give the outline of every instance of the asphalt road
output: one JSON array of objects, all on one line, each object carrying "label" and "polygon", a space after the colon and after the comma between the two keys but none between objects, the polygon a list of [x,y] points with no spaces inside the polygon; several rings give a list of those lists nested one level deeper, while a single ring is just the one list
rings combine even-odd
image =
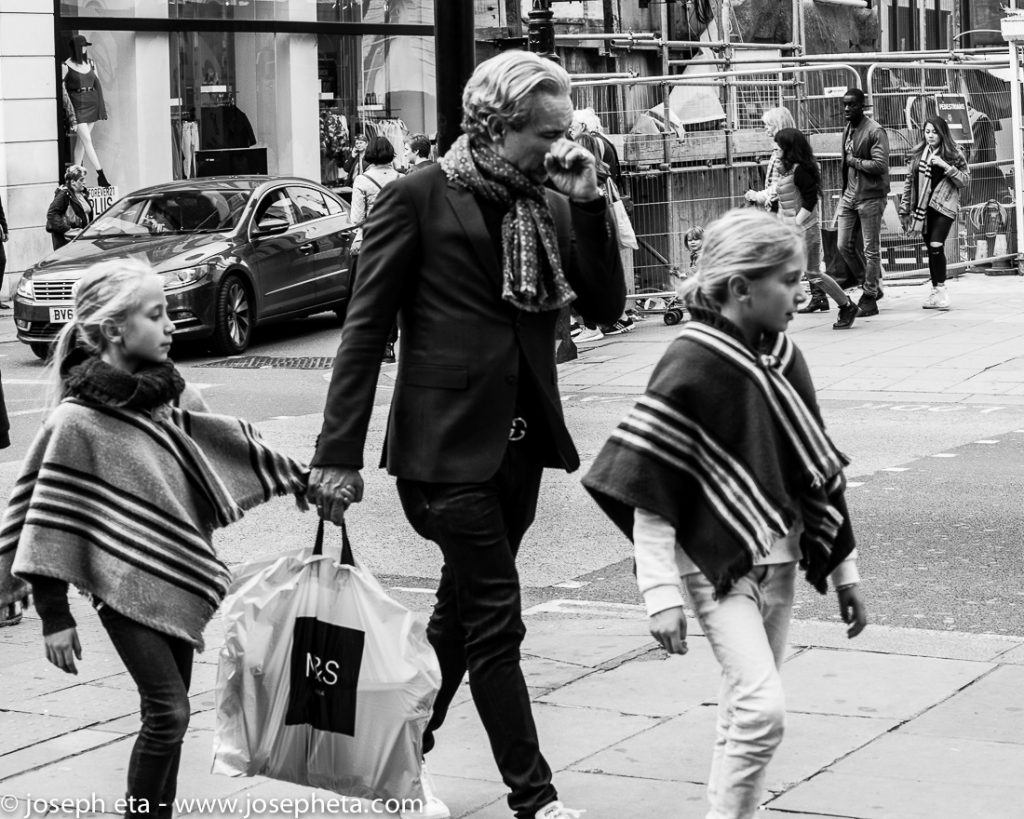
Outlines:
[{"label": "asphalt road", "polygon": [[[849,501],[860,546],[860,564],[873,622],[891,625],[999,634],[1024,634],[1024,584],[1022,580],[1021,464],[1024,453],[1024,406],[876,402],[868,401],[824,401],[822,407],[833,438],[851,456]],[[242,415],[259,424],[269,439],[298,457],[308,458],[318,427],[330,371],[323,366],[335,352],[340,330],[329,314],[262,329],[248,356],[310,358],[287,367],[237,368],[216,365],[219,360],[194,347],[175,348],[174,356],[188,379],[201,387],[214,410]],[[601,515],[579,486],[578,476],[546,474],[538,517],[520,556],[525,606],[557,598],[636,604],[640,602],[632,578],[629,546]],[[378,469],[366,469],[367,499],[351,516],[357,553],[403,601],[416,608],[427,608],[440,565],[436,548],[418,538],[403,520],[391,480]],[[44,368],[23,344],[0,342],[0,358],[14,445],[0,454],[0,478],[6,491],[38,423],[45,393]],[[311,535],[313,525],[282,501],[251,514],[217,542],[224,558],[233,564],[281,549],[302,547]],[[565,393],[566,417],[586,465],[632,402],[629,394]],[[804,584],[798,594],[796,617],[836,620],[834,598],[823,599]],[[385,418],[392,366],[384,368],[367,449],[367,460],[375,459]]]}]

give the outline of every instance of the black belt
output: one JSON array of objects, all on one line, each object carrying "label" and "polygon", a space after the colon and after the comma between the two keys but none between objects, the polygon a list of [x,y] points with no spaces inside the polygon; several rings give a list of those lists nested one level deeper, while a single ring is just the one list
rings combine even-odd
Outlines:
[{"label": "black belt", "polygon": [[512,419],[508,440],[512,442],[522,441],[525,437],[527,432],[527,423],[525,418],[518,416]]}]

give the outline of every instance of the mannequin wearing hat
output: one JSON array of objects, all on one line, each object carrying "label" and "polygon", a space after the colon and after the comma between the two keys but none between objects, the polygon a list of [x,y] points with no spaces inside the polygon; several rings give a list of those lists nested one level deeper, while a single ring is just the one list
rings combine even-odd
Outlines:
[{"label": "mannequin wearing hat", "polygon": [[63,89],[65,111],[75,138],[74,165],[83,165],[83,157],[87,157],[95,167],[99,184],[104,187],[110,187],[92,141],[92,129],[97,121],[107,119],[101,84],[94,65],[87,55],[87,47],[92,44],[83,35],[76,35],[69,43],[71,55],[62,65]]}]

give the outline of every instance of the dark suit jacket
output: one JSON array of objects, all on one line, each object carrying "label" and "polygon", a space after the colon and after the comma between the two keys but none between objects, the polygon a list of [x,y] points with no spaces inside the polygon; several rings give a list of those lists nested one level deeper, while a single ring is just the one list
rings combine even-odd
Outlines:
[{"label": "dark suit jacket", "polygon": [[[430,482],[482,482],[496,473],[505,451],[520,379],[531,378],[553,449],[542,457],[545,466],[574,470],[580,461],[563,421],[554,354],[557,311],[530,313],[519,311],[501,299],[502,273],[498,253],[473,193],[450,184],[438,164],[393,182],[381,192],[366,226],[358,273],[327,398],[324,423],[312,465],[360,468],[384,345],[399,310],[402,345],[382,464],[397,477]],[[596,211],[570,204],[565,196],[550,191],[548,198],[560,230],[566,274],[577,295],[575,307],[588,322],[611,323],[622,314],[625,288],[615,232],[601,204]]]}]

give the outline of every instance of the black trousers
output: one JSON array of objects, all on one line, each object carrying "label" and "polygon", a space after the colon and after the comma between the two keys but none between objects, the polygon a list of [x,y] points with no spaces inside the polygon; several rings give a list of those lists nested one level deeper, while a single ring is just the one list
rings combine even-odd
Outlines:
[{"label": "black trousers", "polygon": [[172,819],[182,744],[190,719],[188,692],[191,680],[194,651],[191,645],[182,640],[156,631],[120,614],[106,605],[99,607],[99,617],[119,655],[138,688],[140,696],[142,725],[133,748],[128,768],[127,796],[132,798],[124,819]]},{"label": "black trousers", "polygon": [[526,631],[521,614],[520,584],[515,562],[519,546],[535,515],[542,469],[523,442],[510,443],[499,469],[490,480],[477,484],[434,484],[398,479],[397,488],[408,520],[420,535],[439,544],[444,560],[435,607],[428,626],[428,637],[438,656],[443,680],[424,739],[424,753],[429,752],[454,696],[467,670],[473,699],[489,739],[499,771],[510,790],[508,804],[518,819],[531,819],[538,810],[557,798],[549,767],[541,753],[527,689],[520,666],[520,646]]},{"label": "black trousers", "polygon": [[[944,245],[954,221],[953,219],[931,208],[927,208],[922,233],[927,249],[931,283],[935,286],[944,284],[947,277],[947,266]],[[934,242],[941,243],[937,248],[930,245]]]},{"label": "black trousers", "polygon": [[0,287],[2,287],[3,279],[5,274],[7,259],[5,249],[5,243],[0,240]]}]

